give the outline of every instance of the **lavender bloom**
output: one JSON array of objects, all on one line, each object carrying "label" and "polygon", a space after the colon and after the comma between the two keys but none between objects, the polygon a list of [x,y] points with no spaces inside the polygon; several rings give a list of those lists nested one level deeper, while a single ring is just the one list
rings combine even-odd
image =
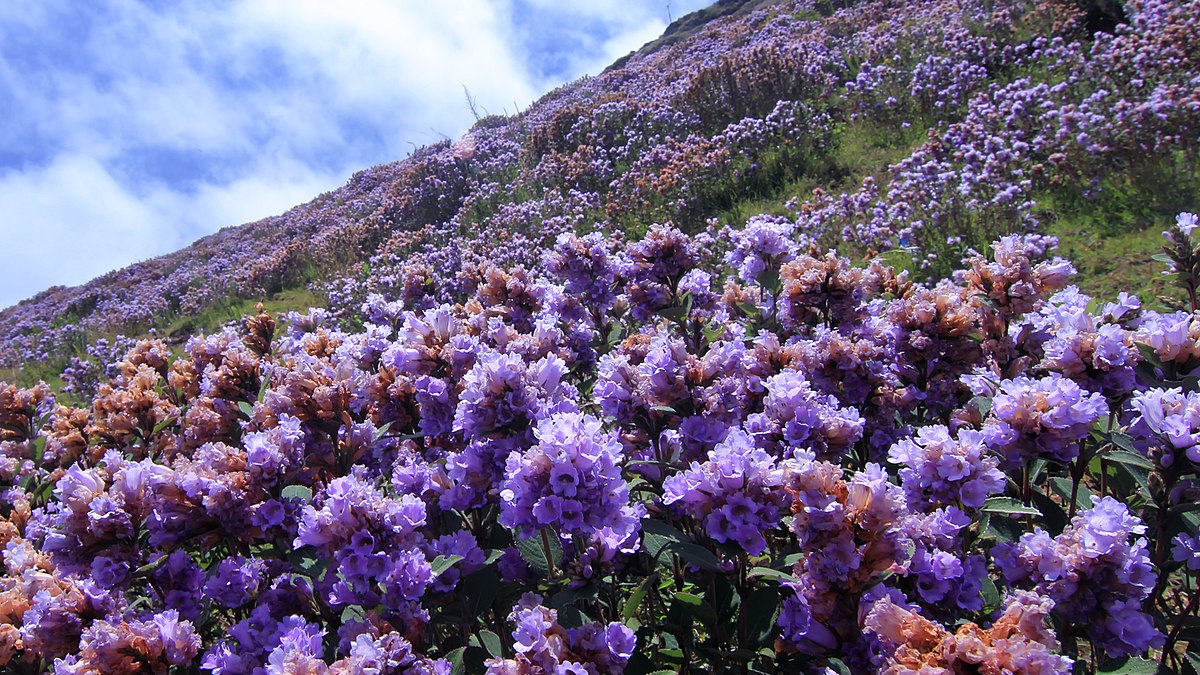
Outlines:
[{"label": "lavender bloom", "polygon": [[586,536],[606,528],[611,531],[613,548],[630,549],[636,547],[636,541],[629,541],[639,529],[644,510],[641,505],[630,505],[627,485],[621,475],[620,465],[623,455],[615,433],[603,431],[601,422],[592,416],[576,413],[560,413],[539,422],[534,432],[537,443],[525,453],[514,452],[508,457],[504,482],[501,487],[501,524],[519,531],[556,526],[564,536]]},{"label": "lavender bloom", "polygon": [[745,426],[759,444],[774,450],[777,455],[786,457],[798,450],[810,452],[821,460],[839,460],[862,436],[865,422],[858,411],[850,407],[842,407],[835,396],[821,393],[813,389],[803,374],[796,370],[784,370],[767,379],[764,384],[767,393],[763,403],[763,412],[750,415]]},{"label": "lavender bloom", "polygon": [[329,674],[334,675],[356,675],[361,673],[367,675],[451,675],[451,664],[443,659],[433,660],[425,658],[414,652],[411,644],[399,633],[393,631],[377,637],[367,633],[358,634],[349,648],[347,657],[335,662],[329,666]]},{"label": "lavender bloom", "polygon": [[333,480],[318,497],[315,505],[305,505],[294,546],[314,546],[319,554],[331,560],[331,573],[324,575],[319,588],[332,606],[339,607],[355,604],[367,606],[382,603],[393,611],[407,611],[408,603],[417,600],[433,579],[428,562],[418,548],[424,542],[420,529],[426,522],[425,504],[413,495],[387,498],[359,475],[351,475]]},{"label": "lavender bloom", "polygon": [[1191,232],[1196,228],[1198,222],[1198,218],[1196,214],[1188,212],[1179,213],[1176,219],[1176,225],[1184,234],[1190,236]]},{"label": "lavender bloom", "polygon": [[1150,617],[1141,611],[1141,603],[1153,590],[1156,580],[1155,571],[1146,548],[1147,542],[1141,537],[1130,542],[1130,537],[1144,534],[1147,527],[1118,500],[1106,496],[1089,509],[1078,514],[1062,534],[1053,539],[1041,529],[1023,535],[1017,543],[998,544],[993,550],[994,562],[1010,585],[1027,587],[1054,600],[1056,615],[1081,627],[1095,647],[1115,657],[1144,653],[1148,648],[1162,646],[1164,636],[1154,626]]},{"label": "lavender bloom", "polygon": [[745,227],[736,235],[733,248],[726,254],[726,262],[735,268],[740,279],[747,283],[761,283],[760,278],[764,271],[771,270],[777,271],[781,265],[794,259],[798,251],[798,246],[791,238],[796,227],[795,223],[782,218],[759,215],[750,217]]},{"label": "lavender bloom", "polygon": [[1138,412],[1130,430],[1136,441],[1146,448],[1152,458],[1163,467],[1173,467],[1180,453],[1193,465],[1200,465],[1200,393],[1194,392],[1183,393],[1179,388],[1167,390],[1156,388],[1134,394],[1129,406]]},{"label": "lavender bloom", "polygon": [[906,511],[901,487],[889,482],[881,467],[872,463],[845,482],[840,467],[829,463],[798,458],[787,464],[785,473],[786,489],[793,495],[791,527],[806,555],[795,566],[796,581],[790,586],[798,598],[786,603],[779,619],[788,647],[809,653],[821,653],[852,637],[860,629],[855,619],[859,598],[879,573],[903,563],[906,559],[907,538],[901,527]]},{"label": "lavender bloom", "polygon": [[1144,311],[1138,323],[1134,338],[1135,342],[1150,348],[1161,365],[1154,374],[1157,381],[1178,380],[1200,373],[1200,316],[1183,312],[1176,312],[1164,314],[1152,311]]},{"label": "lavender bloom", "polygon": [[982,588],[987,572],[985,559],[980,555],[967,555],[961,535],[962,531],[971,525],[972,519],[956,507],[950,506],[925,515],[911,514],[904,522],[904,530],[913,543],[914,549],[905,572],[913,580],[917,594],[936,613],[954,617],[961,610],[978,611],[983,608]]},{"label": "lavender bloom", "polygon": [[627,249],[629,261],[622,275],[628,280],[627,293],[633,317],[639,321],[647,321],[659,311],[669,306],[676,298],[680,281],[686,273],[697,266],[697,252],[687,235],[669,225],[654,225],[641,241],[630,244]]},{"label": "lavender bloom", "polygon": [[157,567],[152,574],[153,587],[159,590],[163,604],[168,608],[178,611],[181,617],[194,621],[201,615],[204,596],[205,577],[204,573],[185,551],[179,550],[170,554],[166,562]]},{"label": "lavender bloom", "polygon": [[879,643],[873,656],[880,671],[889,673],[972,672],[1036,673],[1046,675],[1069,675],[1074,665],[1070,658],[1053,654],[1060,646],[1053,632],[1044,625],[1053,604],[1051,600],[1032,593],[1017,592],[1007,597],[1003,613],[987,631],[970,622],[965,623],[953,634],[909,608],[899,605],[888,595],[874,602],[866,612],[864,630]]},{"label": "lavender bloom", "polygon": [[689,468],[666,479],[663,484],[664,491],[663,504],[679,504],[680,510],[703,522],[707,534],[717,542],[735,542],[752,555],[759,555],[767,548],[764,533],[779,525],[782,509],[787,506],[787,494],[783,488],[783,470],[767,452],[755,446],[752,438],[741,429],[733,429],[708,455],[708,460],[702,464],[692,462]]},{"label": "lavender bloom", "polygon": [[282,620],[278,628],[278,643],[271,651],[268,657],[265,670],[266,675],[287,675],[324,670],[326,666],[321,657],[323,651],[322,640],[325,631],[315,624],[311,624],[297,616],[289,616]]},{"label": "lavender bloom", "polygon": [[1200,541],[1197,537],[1184,534],[1180,534],[1172,539],[1172,556],[1175,561],[1183,563],[1189,572],[1194,572],[1200,569]]},{"label": "lavender bloom", "polygon": [[205,595],[226,608],[237,608],[242,606],[255,596],[264,579],[266,568],[264,561],[256,558],[245,558],[237,556],[219,562],[204,587]]},{"label": "lavender bloom", "polygon": [[566,629],[557,623],[557,612],[541,605],[542,597],[532,594],[525,594],[509,616],[509,620],[514,626],[512,634],[516,656],[512,659],[492,659],[487,662],[489,675],[507,675],[521,673],[594,673],[598,675],[620,675],[636,647],[636,635],[622,623],[613,622],[606,626],[598,623],[586,624],[577,628]]},{"label": "lavender bloom", "polygon": [[1036,380],[1023,376],[1002,382],[992,402],[991,416],[982,431],[985,442],[1003,457],[1003,464],[1007,469],[1018,468],[1034,458],[1046,458],[1068,463],[1078,456],[1079,442],[1086,438],[1093,422],[1108,411],[1104,398],[1099,393],[1086,393],[1074,382],[1056,374]]},{"label": "lavender bloom", "polygon": [[464,378],[464,387],[454,416],[454,429],[462,431],[468,439],[479,439],[491,436],[510,435],[527,439],[530,430],[537,420],[557,412],[569,412],[578,410],[574,402],[578,393],[562,379],[567,371],[564,361],[551,354],[528,365],[518,356],[486,351]]},{"label": "lavender bloom", "polygon": [[615,300],[614,290],[618,273],[618,261],[610,250],[609,245],[598,231],[582,237],[567,232],[559,235],[554,249],[546,255],[546,270],[564,282],[564,289],[568,294],[578,297],[584,306],[590,309],[593,317],[602,317],[612,306]]},{"label": "lavender bloom", "polygon": [[199,651],[200,639],[191,623],[180,619],[176,612],[168,610],[143,620],[117,621],[113,618],[96,621],[82,632],[78,653],[54,661],[54,672],[59,675],[98,673],[165,672],[172,666],[182,666],[190,663]]},{"label": "lavender bloom", "polygon": [[460,555],[463,559],[444,571],[434,579],[432,587],[435,592],[447,592],[452,591],[463,576],[470,574],[483,566],[485,556],[475,537],[468,530],[460,530],[454,533],[445,535],[430,543],[430,552],[436,556],[447,556]]},{"label": "lavender bloom", "polygon": [[901,440],[892,446],[888,454],[888,462],[901,465],[900,476],[909,506],[915,510],[924,510],[932,507],[958,505],[965,509],[979,509],[987,497],[1003,490],[1005,482],[1004,475],[997,467],[999,463],[995,457],[988,454],[984,435],[980,432],[964,428],[959,430],[953,439],[945,426],[937,425],[919,428],[915,437]]}]

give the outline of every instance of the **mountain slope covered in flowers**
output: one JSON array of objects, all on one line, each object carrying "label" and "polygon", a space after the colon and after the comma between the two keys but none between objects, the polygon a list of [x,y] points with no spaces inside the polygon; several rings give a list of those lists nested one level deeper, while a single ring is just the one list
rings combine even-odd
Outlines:
[{"label": "mountain slope covered in flowers", "polygon": [[[1,665],[14,672],[415,673],[823,672],[947,673],[1200,672],[1200,331],[1197,146],[1200,141],[1200,4],[1194,1],[931,0],[923,3],[722,2],[601,75],[563,86],[518,116],[482,118],[465,137],[357,174],[348,185],[276,218],[218,233],[185,251],[123,270],[76,289],[54,289],[5,312],[0,354],[19,381],[0,385]],[[1139,269],[1160,279],[1149,297],[1106,289],[1059,254],[1070,248],[1135,247],[1166,229],[1166,250]],[[312,299],[323,307],[251,315],[191,336],[206,311],[280,297]]]}]

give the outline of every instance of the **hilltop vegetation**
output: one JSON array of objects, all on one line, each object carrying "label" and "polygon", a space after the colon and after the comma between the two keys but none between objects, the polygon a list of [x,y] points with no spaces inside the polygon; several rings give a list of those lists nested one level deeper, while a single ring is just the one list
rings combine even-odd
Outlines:
[{"label": "hilltop vegetation", "polygon": [[923,2],[719,1],[600,75],[563,86],[514,117],[484,117],[464,136],[356,174],[346,186],[274,218],[219,232],[182,251],[5,309],[0,359],[14,380],[0,387],[0,539],[7,542],[0,584],[0,663],[15,672],[482,672],[925,672],[1114,672],[1200,672],[1200,513],[1194,508],[1200,455],[1200,247],[1192,237],[1200,185],[1200,6],[1195,1],[935,0]]}]

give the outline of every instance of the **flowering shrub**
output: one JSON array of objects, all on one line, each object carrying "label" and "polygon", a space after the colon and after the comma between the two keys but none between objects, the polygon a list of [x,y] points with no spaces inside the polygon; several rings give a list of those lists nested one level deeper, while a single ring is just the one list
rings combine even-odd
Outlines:
[{"label": "flowering shrub", "polygon": [[[1200,262],[1192,213],[1177,216],[1160,259],[1186,299],[1172,312],[1125,293],[1103,304],[1070,285],[1076,269],[1036,227],[1036,196],[1098,190],[1116,166],[1168,155],[1195,163],[1200,10],[1195,1],[1130,0],[1114,32],[1090,34],[1073,4],[1042,0],[825,3],[799,0],[745,6],[603,75],[559,89],[517,117],[482,121],[465,138],[356,175],[348,186],[285,215],[199,241],[193,253],[145,263],[78,289],[57,289],[4,313],[3,362],[60,360],[63,387],[0,385],[0,668],[13,673],[567,673],[740,672],[1031,673],[1200,672]],[[907,155],[848,194],[818,192],[732,226],[704,219],[764,192],[825,177],[847,124],[893,126]],[[278,290],[316,261],[329,271],[329,309],[248,316],[208,335],[85,341],[84,336],[140,331],[153,316],[187,314],[222,298]]]}]

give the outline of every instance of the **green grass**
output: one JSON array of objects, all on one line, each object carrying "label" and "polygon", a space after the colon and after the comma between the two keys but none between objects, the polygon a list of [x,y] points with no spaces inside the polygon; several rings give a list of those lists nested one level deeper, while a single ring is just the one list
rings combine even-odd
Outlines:
[{"label": "green grass", "polygon": [[[176,356],[180,356],[186,337],[197,334],[211,334],[227,323],[255,313],[255,305],[260,302],[267,313],[277,317],[290,311],[304,311],[311,307],[324,307],[326,303],[323,297],[305,288],[293,288],[281,291],[264,298],[254,298],[221,302],[194,316],[180,317],[157,330],[157,336],[165,338],[172,342],[171,351]],[[6,382],[27,388],[41,381],[46,382],[57,395],[64,384],[60,376],[62,370],[69,362],[70,356],[48,360],[28,363],[20,368],[0,368],[0,382]],[[114,334],[91,336],[94,340],[104,336],[111,340]],[[149,331],[136,336],[140,339],[150,337]],[[83,354],[77,351],[76,356]]]},{"label": "green grass", "polygon": [[158,332],[162,336],[182,337],[198,334],[208,334],[214,332],[227,323],[255,313],[255,305],[261,301],[264,311],[274,316],[291,311],[303,311],[311,307],[323,307],[326,301],[321,296],[306,288],[293,288],[283,290],[264,298],[251,298],[220,302],[196,315],[180,317]]},{"label": "green grass", "polygon": [[1048,233],[1060,237],[1060,254],[1074,263],[1079,272],[1075,282],[1081,290],[1098,299],[1113,300],[1121,290],[1137,295],[1148,308],[1165,309],[1173,301],[1182,301],[1183,293],[1163,272],[1166,266],[1150,257],[1162,251],[1165,242],[1162,233],[1180,212],[1196,210],[1200,200],[1200,168],[1180,155],[1140,167],[1103,181],[1098,195],[1089,201],[1063,193],[1040,196],[1041,216]]},{"label": "green grass", "polygon": [[1161,227],[1151,227],[1114,234],[1102,235],[1069,219],[1060,221],[1049,228],[1049,232],[1060,239],[1059,255],[1073,262],[1078,271],[1075,282],[1082,291],[1100,300],[1111,301],[1122,291],[1137,295],[1146,307],[1162,309],[1166,305],[1160,300],[1164,296],[1182,299],[1179,291],[1171,282],[1171,278],[1162,274],[1164,264],[1151,259],[1152,255],[1161,252],[1164,241]]}]

